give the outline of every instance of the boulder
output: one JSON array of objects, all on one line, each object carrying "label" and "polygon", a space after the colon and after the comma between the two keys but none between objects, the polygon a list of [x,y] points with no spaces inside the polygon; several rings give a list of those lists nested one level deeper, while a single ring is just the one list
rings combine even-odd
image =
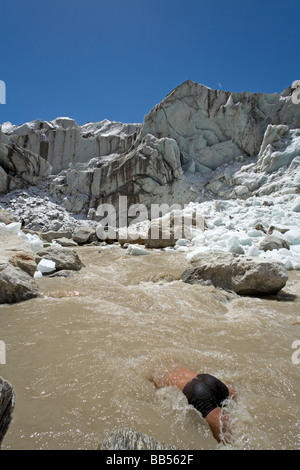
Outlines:
[{"label": "boulder", "polygon": [[290,243],[287,241],[275,236],[271,235],[269,236],[264,237],[264,239],[260,242],[259,246],[259,250],[266,251],[278,250],[284,248],[289,250],[290,248]]},{"label": "boulder", "polygon": [[51,242],[59,238],[64,238],[71,239],[72,237],[72,233],[69,231],[47,231],[49,232],[45,232],[41,233],[41,238],[46,241],[49,242]]},{"label": "boulder", "polygon": [[14,409],[15,403],[15,394],[13,388],[10,383],[5,380],[0,376],[0,448],[4,437],[7,431],[12,419],[12,414]]},{"label": "boulder", "polygon": [[0,262],[0,304],[7,303],[12,303],[19,302],[33,298],[38,297],[38,289],[36,284],[33,278],[27,273],[21,269],[12,265],[8,262]]},{"label": "boulder", "polygon": [[11,252],[11,256],[10,256],[9,260],[12,265],[21,269],[27,273],[32,277],[34,277],[34,274],[36,270],[37,266],[35,259],[35,255],[30,253],[21,251],[22,252],[16,251],[18,252]]},{"label": "boulder", "polygon": [[182,280],[187,283],[194,284],[209,284],[227,291],[232,291],[239,295],[275,295],[285,286],[288,279],[288,274],[283,264],[272,260],[257,257],[251,258],[244,255],[239,255],[231,253],[219,252],[212,252],[210,253],[199,253],[190,259],[190,266],[186,269],[182,275]]},{"label": "boulder", "polygon": [[83,227],[79,227],[75,232],[73,236],[73,241],[80,245],[83,244],[87,243],[95,236],[96,232],[94,228],[87,226]]},{"label": "boulder", "polygon": [[107,435],[101,445],[100,445],[98,450],[165,450],[176,450],[176,448],[170,445],[162,443],[158,441],[149,435],[137,432],[129,428],[125,428],[113,432]]},{"label": "boulder", "polygon": [[33,278],[37,266],[31,245],[6,227],[0,226],[0,303],[11,303],[23,301],[32,298],[37,297],[38,293],[37,286]]},{"label": "boulder", "polygon": [[64,238],[57,238],[55,241],[60,245],[63,247],[74,247],[78,246],[78,242],[77,244],[74,240],[68,238],[62,237]]},{"label": "boulder", "polygon": [[50,247],[44,249],[38,252],[39,261],[42,259],[50,260],[54,262],[56,267],[56,271],[65,270],[71,270],[78,271],[84,266],[76,252],[69,248],[57,247],[50,246]]},{"label": "boulder", "polygon": [[184,217],[182,211],[173,211],[160,218],[152,220],[149,226],[145,243],[148,248],[163,248],[175,246],[178,240],[185,238],[185,239],[190,240],[194,237],[193,233],[193,229],[204,230],[204,222],[203,217],[197,217],[197,220],[194,216]]}]

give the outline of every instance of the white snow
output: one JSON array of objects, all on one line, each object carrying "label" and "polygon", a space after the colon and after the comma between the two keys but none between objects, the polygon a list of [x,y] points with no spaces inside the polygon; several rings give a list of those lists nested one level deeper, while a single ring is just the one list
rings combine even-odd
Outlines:
[{"label": "white snow", "polygon": [[[299,203],[299,196],[295,195],[273,195],[272,198],[266,197],[251,197],[246,200],[214,201],[208,201],[198,204],[194,202],[193,206],[198,212],[202,212],[206,225],[203,236],[197,236],[191,240],[190,245],[186,244],[184,248],[187,250],[187,261],[191,260],[195,254],[211,251],[231,252],[248,256],[269,258],[283,263],[288,270],[300,270],[300,213],[294,210],[295,205]],[[275,227],[269,233],[291,243],[290,249],[280,249],[265,252],[259,249],[260,242],[267,236],[270,227]],[[175,251],[182,251],[181,241],[174,246]],[[255,228],[259,223],[259,229]]]}]

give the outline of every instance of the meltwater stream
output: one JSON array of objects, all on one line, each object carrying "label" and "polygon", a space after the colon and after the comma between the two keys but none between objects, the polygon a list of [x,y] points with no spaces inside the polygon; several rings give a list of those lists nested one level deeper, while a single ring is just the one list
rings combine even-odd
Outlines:
[{"label": "meltwater stream", "polygon": [[153,252],[150,256],[129,256],[116,244],[105,249],[101,247],[81,247],[78,252],[85,265],[81,271],[66,279],[39,278],[40,298],[9,306],[0,305],[0,338],[6,344],[6,365],[0,365],[0,375],[13,385],[16,395],[16,404],[11,425],[2,445],[2,449],[97,449],[106,434],[119,428],[130,427],[181,449],[219,449],[224,447],[215,441],[204,419],[189,405],[181,392],[175,386],[156,390],[150,378],[172,364],[181,364],[195,371],[211,373],[238,390],[238,401],[228,403],[227,411],[232,422],[233,442],[228,448],[243,449],[299,449],[299,365],[292,360],[294,340],[300,340],[300,272],[290,272],[289,282],[281,295],[271,299],[228,296],[213,288],[185,284],[179,279],[186,266],[184,253]]}]

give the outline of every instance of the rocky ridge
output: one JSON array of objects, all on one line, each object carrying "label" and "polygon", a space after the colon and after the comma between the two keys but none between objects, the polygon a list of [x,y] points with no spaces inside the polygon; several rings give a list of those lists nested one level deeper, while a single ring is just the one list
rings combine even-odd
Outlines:
[{"label": "rocky ridge", "polygon": [[[155,202],[176,203],[182,204],[209,198],[245,198],[253,194],[263,195],[281,191],[297,192],[299,183],[300,107],[292,100],[299,81],[279,94],[245,93],[233,93],[212,89],[188,80],[174,90],[145,117],[143,124],[126,124],[104,121],[79,126],[71,118],[59,118],[50,122],[35,121],[17,127],[9,123],[2,124],[0,133],[1,179],[0,192],[4,193],[21,185],[8,162],[8,152],[23,153],[23,158],[36,159],[40,164],[32,170],[24,162],[29,174],[34,174],[35,182],[48,180],[50,192],[67,210],[76,214],[92,214],[101,203],[115,204],[120,195],[128,196],[128,204],[141,203],[149,206]],[[25,172],[17,177],[27,183],[31,183],[29,175]]]},{"label": "rocky ridge", "polygon": [[[0,136],[0,206],[11,211],[18,221],[23,221],[28,236],[37,236],[42,244],[50,243],[56,246],[73,248],[81,244],[103,242],[96,229],[102,216],[96,211],[100,204],[110,204],[118,210],[119,196],[126,196],[128,206],[141,203],[148,209],[154,204],[178,205],[182,208],[181,215],[192,215],[200,211],[205,221],[205,227],[177,236],[172,233],[170,239],[153,239],[149,233],[152,224],[161,224],[150,220],[132,229],[138,233],[138,237],[120,239],[120,226],[112,240],[119,241],[132,255],[146,254],[149,249],[186,252],[188,258],[209,251],[267,258],[282,262],[286,269],[300,269],[300,204],[299,200],[300,180],[300,105],[293,100],[300,84],[296,82],[280,94],[234,93],[211,89],[188,80],[175,89],[146,116],[142,124],[124,124],[105,120],[80,126],[72,119],[64,117],[47,122],[35,121],[18,126],[7,123],[1,125]],[[48,269],[53,260],[49,259],[41,269]]]}]

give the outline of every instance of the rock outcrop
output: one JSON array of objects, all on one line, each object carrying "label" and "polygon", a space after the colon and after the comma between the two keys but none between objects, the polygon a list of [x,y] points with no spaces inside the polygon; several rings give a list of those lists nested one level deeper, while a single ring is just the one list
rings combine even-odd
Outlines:
[{"label": "rock outcrop", "polygon": [[[42,175],[47,176],[51,194],[68,211],[99,221],[96,209],[103,204],[110,204],[115,207],[118,215],[119,196],[127,196],[129,207],[133,204],[144,204],[148,209],[153,203],[183,204],[213,197],[228,199],[271,194],[275,191],[296,192],[300,190],[300,107],[293,98],[298,81],[280,94],[250,93],[246,92],[236,93],[213,89],[188,80],[175,89],[145,117],[143,124],[125,124],[107,121],[80,126],[71,118],[60,118],[47,122],[35,121],[19,126],[3,123],[1,135],[0,183],[3,192],[18,186],[18,177],[23,183],[34,184]],[[61,219],[48,230],[61,230]],[[21,169],[21,175],[16,176],[15,165],[17,161]],[[50,165],[52,174],[48,174]]]},{"label": "rock outcrop", "polygon": [[37,297],[38,293],[38,288],[33,278],[37,265],[35,259],[35,255],[30,244],[5,227],[0,226],[0,303],[13,303],[22,301]]},{"label": "rock outcrop", "polygon": [[176,450],[176,448],[170,445],[162,443],[158,441],[154,438],[146,434],[141,433],[133,430],[129,428],[125,428],[113,432],[107,435],[101,445],[100,445],[98,450],[132,450],[136,451],[143,450]]},{"label": "rock outcrop", "polygon": [[37,256],[39,260],[45,259],[51,261],[55,263],[55,268],[54,270],[58,271],[63,270],[67,270],[78,271],[84,266],[77,253],[73,249],[69,248],[56,247],[51,246],[42,250],[38,252]]},{"label": "rock outcrop", "polygon": [[0,376],[0,448],[4,437],[8,429],[12,419],[12,416],[15,404],[15,394],[13,388],[10,383],[5,380]]},{"label": "rock outcrop", "polygon": [[197,197],[196,193],[192,190],[189,183],[185,180],[180,161],[180,152],[176,142],[172,139],[159,139],[147,134],[138,146],[121,155],[113,154],[105,158],[95,159],[77,169],[71,169],[60,175],[52,181],[51,188],[52,194],[62,199],[65,208],[76,213],[86,213],[92,208],[97,208],[103,204],[110,204],[115,208],[118,217],[119,196],[127,196],[128,207],[138,203],[150,208],[150,204],[165,202],[171,205],[175,203],[181,204]]},{"label": "rock outcrop", "polygon": [[21,147],[13,142],[2,132],[0,127],[0,194],[9,192],[17,188],[21,188],[27,185],[34,185],[36,184],[51,173],[51,167],[47,161],[38,154],[26,149],[26,145]]},{"label": "rock outcrop", "polygon": [[168,137],[173,139],[177,142],[180,149],[183,169],[193,173],[197,172],[204,173],[209,170],[214,170],[226,163],[231,163],[242,158],[258,155],[268,124],[276,125],[283,124],[293,129],[300,127],[300,108],[292,102],[292,92],[285,91],[284,96],[278,94],[244,93],[232,93],[219,90],[214,90],[190,81],[187,81],[175,89],[146,116],[139,137],[140,139],[148,133],[158,137]]},{"label": "rock outcrop", "polygon": [[209,284],[227,291],[232,291],[239,295],[248,295],[252,296],[267,295],[275,295],[285,286],[288,279],[288,275],[286,270],[282,264],[278,262],[261,258],[249,257],[231,253],[214,252],[210,253],[202,253],[194,256],[190,261],[190,265],[182,275],[182,280],[187,283],[194,284]]},{"label": "rock outcrop", "polygon": [[109,154],[122,153],[129,149],[135,139],[136,133],[140,126],[139,124],[125,124],[106,120],[96,123],[90,123],[80,126],[72,119],[65,117],[61,117],[51,121],[42,122],[38,119],[20,126],[15,126],[10,123],[3,123],[2,130],[9,138],[11,142],[17,146],[35,154],[39,155],[51,165],[54,175],[70,166],[88,162],[91,158],[98,158]]}]

